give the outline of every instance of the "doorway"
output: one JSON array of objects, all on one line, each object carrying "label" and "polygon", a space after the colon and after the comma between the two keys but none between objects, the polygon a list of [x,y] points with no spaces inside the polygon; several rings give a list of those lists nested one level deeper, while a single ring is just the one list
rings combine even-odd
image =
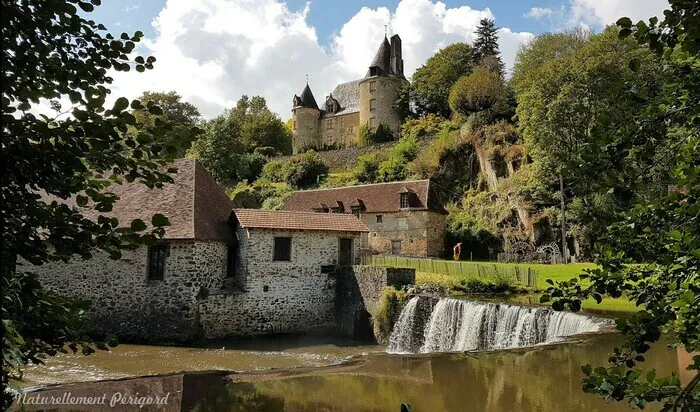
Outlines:
[{"label": "doorway", "polygon": [[339,255],[338,264],[341,265],[353,265],[353,238],[339,238],[339,250],[338,257]]}]

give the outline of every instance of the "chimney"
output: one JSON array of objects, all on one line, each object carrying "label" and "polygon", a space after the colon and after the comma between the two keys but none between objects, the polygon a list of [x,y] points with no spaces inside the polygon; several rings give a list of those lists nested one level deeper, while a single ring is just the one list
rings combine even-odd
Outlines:
[{"label": "chimney", "polygon": [[403,66],[402,51],[401,40],[398,34],[391,36],[391,60],[390,67],[393,75],[400,77],[403,77]]}]

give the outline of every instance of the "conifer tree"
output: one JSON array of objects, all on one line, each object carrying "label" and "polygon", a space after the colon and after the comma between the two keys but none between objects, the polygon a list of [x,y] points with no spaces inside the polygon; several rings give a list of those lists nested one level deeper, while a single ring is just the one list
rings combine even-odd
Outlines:
[{"label": "conifer tree", "polygon": [[484,66],[493,71],[497,71],[502,75],[504,71],[504,65],[501,59],[498,43],[498,30],[493,19],[481,19],[476,31],[477,37],[473,44],[473,66],[475,67],[480,65]]}]

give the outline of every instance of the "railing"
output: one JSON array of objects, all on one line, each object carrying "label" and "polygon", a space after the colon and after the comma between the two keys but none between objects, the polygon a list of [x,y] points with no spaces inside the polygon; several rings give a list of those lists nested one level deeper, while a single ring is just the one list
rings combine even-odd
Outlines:
[{"label": "railing", "polygon": [[414,268],[417,271],[447,275],[462,278],[508,278],[515,283],[526,285],[529,287],[537,287],[538,281],[538,270],[529,267],[519,266],[507,266],[484,262],[474,262],[454,261],[423,258],[412,258],[396,256],[390,256],[375,255],[371,256],[363,256],[362,260],[363,264],[367,265]]}]

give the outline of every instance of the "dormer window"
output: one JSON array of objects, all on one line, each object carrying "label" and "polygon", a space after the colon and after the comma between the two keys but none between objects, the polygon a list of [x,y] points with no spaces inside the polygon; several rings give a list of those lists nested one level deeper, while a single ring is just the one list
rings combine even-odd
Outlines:
[{"label": "dormer window", "polygon": [[405,209],[405,208],[409,208],[409,193],[401,193],[400,196],[400,208]]},{"label": "dormer window", "polygon": [[358,218],[360,218],[361,210],[362,209],[358,206],[352,206],[351,209],[351,213],[357,217]]}]

